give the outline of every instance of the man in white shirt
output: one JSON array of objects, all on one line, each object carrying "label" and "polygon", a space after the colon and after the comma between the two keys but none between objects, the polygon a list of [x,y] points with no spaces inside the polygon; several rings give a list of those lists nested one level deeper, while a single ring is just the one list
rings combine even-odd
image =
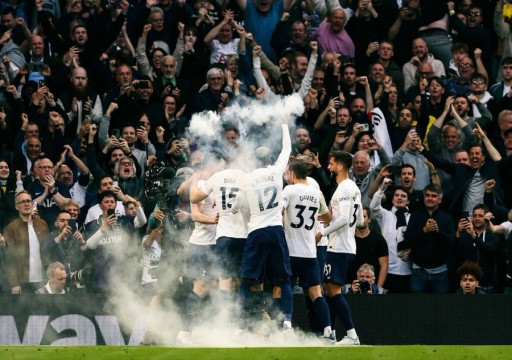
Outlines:
[{"label": "man in white shirt", "polygon": [[331,325],[334,329],[336,316],[340,316],[347,334],[337,345],[360,345],[359,339],[354,327],[350,310],[347,303],[342,294],[342,287],[345,281],[348,267],[355,256],[356,251],[355,232],[355,226],[362,226],[364,222],[360,191],[355,182],[349,179],[349,170],[352,165],[352,157],[350,153],[336,151],[330,155],[328,169],[335,177],[338,186],[331,199],[331,208],[332,214],[328,213],[321,217],[322,221],[330,224],[316,234],[316,240],[320,241],[322,236],[329,235],[329,240],[324,275],[324,290],[331,314]]},{"label": "man in white shirt", "polygon": [[65,287],[67,276],[65,268],[63,264],[59,262],[54,262],[48,265],[46,273],[48,278],[46,285],[38,289],[35,293],[38,294],[65,294]]},{"label": "man in white shirt", "polygon": [[321,337],[334,342],[336,337],[332,334],[329,310],[327,303],[322,295],[321,285],[321,275],[316,254],[315,227],[317,214],[325,214],[328,210],[323,194],[316,188],[307,184],[307,168],[305,163],[301,161],[292,161],[288,167],[288,180],[290,184],[283,191],[282,205],[284,212],[284,221],[285,233],[290,255],[292,279],[298,278],[300,286],[304,289],[304,293],[311,301],[316,312],[322,330]]},{"label": "man in white shirt", "polygon": [[243,254],[241,270],[242,283],[240,289],[244,310],[249,311],[263,308],[263,297],[260,285],[263,281],[265,275],[271,278],[275,285],[281,287],[281,310],[284,315],[283,330],[291,329],[291,319],[293,308],[293,297],[290,282],[291,272],[289,254],[282,223],[282,209],[281,205],[283,181],[282,177],[291,153],[291,141],[288,126],[282,123],[283,138],[282,143],[282,149],[276,162],[272,165],[272,158],[270,149],[261,147],[256,150],[256,158],[262,167],[253,171],[246,176],[241,190],[236,197],[231,210],[234,214],[238,212],[242,204],[246,199],[250,213],[250,220],[248,226],[248,236]]}]

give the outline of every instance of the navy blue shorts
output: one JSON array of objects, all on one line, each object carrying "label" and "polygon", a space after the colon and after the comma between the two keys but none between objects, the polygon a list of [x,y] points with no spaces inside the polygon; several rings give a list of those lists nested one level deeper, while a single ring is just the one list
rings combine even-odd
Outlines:
[{"label": "navy blue shorts", "polygon": [[221,269],[221,277],[225,279],[230,278],[235,278],[239,277],[240,273],[243,253],[245,245],[246,239],[226,237],[221,237],[217,239],[215,250]]},{"label": "navy blue shorts", "polygon": [[292,278],[294,279],[299,278],[299,285],[304,289],[321,284],[321,274],[320,272],[317,258],[290,257],[291,266],[292,272]]},{"label": "navy blue shorts", "polygon": [[321,275],[323,275],[324,270],[325,266],[326,256],[327,250],[327,246],[318,246],[316,247],[317,251],[317,255],[318,263]]},{"label": "navy blue shorts", "polygon": [[350,264],[355,257],[355,254],[341,253],[336,253],[328,251],[326,257],[326,261],[324,269],[323,283],[333,283],[341,285],[344,285],[346,277],[347,270]]},{"label": "navy blue shorts", "polygon": [[283,227],[281,226],[272,226],[253,231],[249,234],[245,245],[242,259],[241,274],[241,279],[252,279],[263,282],[264,276],[274,280],[282,280],[289,279],[291,275],[290,258]]},{"label": "navy blue shorts", "polygon": [[188,271],[189,276],[194,279],[205,280],[209,280],[214,279],[218,277],[218,272],[214,270],[217,262],[216,256],[214,250],[216,245],[204,245],[188,244],[188,259],[187,263]]}]

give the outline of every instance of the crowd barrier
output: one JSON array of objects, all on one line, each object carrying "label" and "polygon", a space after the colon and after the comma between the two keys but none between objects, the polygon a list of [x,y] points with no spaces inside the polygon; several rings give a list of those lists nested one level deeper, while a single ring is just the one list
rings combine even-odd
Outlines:
[{"label": "crowd barrier", "polygon": [[[362,343],[370,345],[431,344],[472,344],[476,345],[499,344],[512,344],[512,297],[508,295],[486,295],[476,296],[450,295],[411,295],[389,295],[367,296],[359,295],[347,296],[357,331]],[[62,296],[22,294],[17,296],[0,295],[0,345],[138,345],[146,329],[147,318],[145,313],[133,314],[131,319],[123,321],[116,316],[112,306],[123,304],[112,304],[103,295],[97,294],[66,295]],[[307,316],[302,295],[294,295],[294,325],[307,330]],[[338,320],[338,332],[343,333]]]}]

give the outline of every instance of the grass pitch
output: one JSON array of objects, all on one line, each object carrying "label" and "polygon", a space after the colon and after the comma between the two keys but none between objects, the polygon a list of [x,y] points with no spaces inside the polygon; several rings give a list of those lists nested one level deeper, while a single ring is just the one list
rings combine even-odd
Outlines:
[{"label": "grass pitch", "polygon": [[0,347],[0,359],[4,360],[43,359],[93,359],[97,360],[110,359],[133,359],[137,360],[146,359],[156,360],[161,359],[198,359],[227,360],[254,359],[277,360],[283,359],[298,360],[313,360],[343,358],[353,360],[362,359],[412,359],[416,360],[429,359],[448,359],[452,360],[463,359],[512,359],[512,346],[383,346],[333,347],[263,348],[183,348],[108,346],[61,347],[47,346],[6,346]]}]

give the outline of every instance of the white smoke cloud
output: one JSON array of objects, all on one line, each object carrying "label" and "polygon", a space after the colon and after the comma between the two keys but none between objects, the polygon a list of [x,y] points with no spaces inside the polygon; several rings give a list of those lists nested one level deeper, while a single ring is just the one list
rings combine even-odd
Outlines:
[{"label": "white smoke cloud", "polygon": [[294,119],[304,113],[304,105],[303,101],[297,93],[284,97],[275,97],[273,102],[261,102],[257,100],[251,100],[243,102],[238,102],[226,108],[219,114],[210,111],[194,114],[192,117],[189,129],[190,139],[199,138],[206,140],[213,140],[218,139],[221,124],[228,122],[235,123],[241,128],[249,128],[253,125],[255,126],[266,125],[276,129],[277,135],[281,135],[280,126],[283,122],[292,126]]},{"label": "white smoke cloud", "polygon": [[[280,151],[282,138],[281,123],[293,125],[295,118],[304,112],[304,104],[298,93],[285,97],[276,97],[272,103],[264,103],[254,100],[234,104],[219,114],[211,111],[193,115],[190,123],[188,138],[193,141],[198,138],[207,142],[216,140],[221,143],[221,124],[228,122],[238,124],[241,130],[263,125],[267,131],[263,134],[250,134],[251,140],[243,142],[238,150],[238,163],[248,165],[253,157],[253,149],[262,144],[271,144],[274,151]],[[191,339],[194,346],[220,347],[281,346],[324,346],[315,336],[296,329],[294,333],[283,333],[279,328],[279,320],[275,320],[263,323],[259,327],[261,331],[252,332],[241,328],[238,322],[241,316],[239,305],[234,296],[232,301],[219,300],[214,291],[210,307],[197,324],[193,324]],[[173,302],[169,295],[177,284],[177,280],[183,271],[177,264],[187,256],[186,252],[178,252],[168,249],[166,254],[172,260],[159,264],[170,268],[158,272],[173,280],[169,283],[160,278],[159,287],[163,292],[163,306],[148,321],[150,329],[160,343],[167,346],[174,346],[178,332],[184,329],[183,318],[184,308]],[[122,275],[112,280],[116,285],[111,287],[109,303],[113,305],[122,325],[130,329],[135,318],[148,313],[149,309],[150,297],[132,291],[138,284],[126,283]],[[170,224],[166,223],[166,236],[170,239],[190,236],[185,231],[181,233]],[[115,257],[122,262],[127,256],[116,248]]]}]

